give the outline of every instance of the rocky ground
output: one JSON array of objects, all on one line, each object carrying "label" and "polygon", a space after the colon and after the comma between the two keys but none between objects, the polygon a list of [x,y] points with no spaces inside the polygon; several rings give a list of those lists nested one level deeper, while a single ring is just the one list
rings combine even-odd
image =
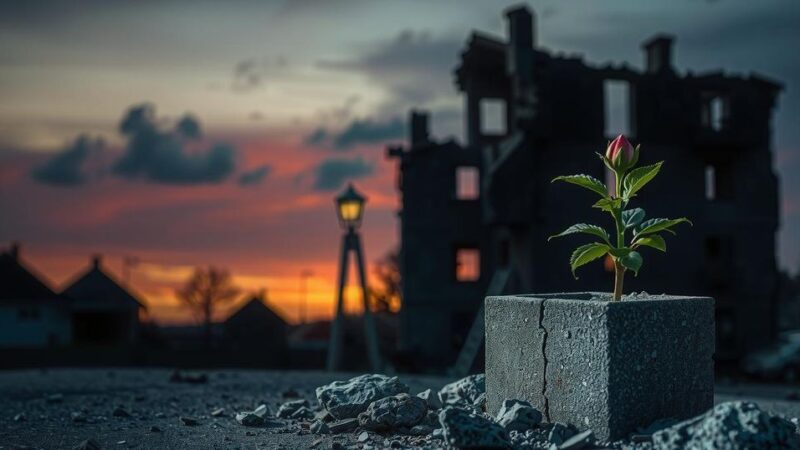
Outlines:
[{"label": "rocky ground", "polygon": [[403,376],[398,379],[379,376],[362,376],[311,372],[217,371],[198,373],[174,373],[168,370],[133,369],[85,370],[60,369],[0,372],[0,448],[88,449],[159,448],[192,449],[394,448],[495,447],[575,449],[611,446],[619,448],[666,449],[707,445],[717,448],[800,448],[800,434],[796,423],[800,405],[794,390],[767,386],[748,388],[728,386],[721,388],[718,402],[747,399],[757,402],[722,403],[705,416],[653,433],[661,425],[621,443],[596,443],[590,430],[579,430],[563,424],[543,424],[541,414],[525,402],[508,401],[497,417],[487,417],[482,410],[484,399],[482,378],[472,377],[449,385],[453,380],[433,377]]}]

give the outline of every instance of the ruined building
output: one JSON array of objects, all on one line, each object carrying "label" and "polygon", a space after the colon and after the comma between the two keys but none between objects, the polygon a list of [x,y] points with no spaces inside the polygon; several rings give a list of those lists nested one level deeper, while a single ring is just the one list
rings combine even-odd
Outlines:
[{"label": "ruined building", "polygon": [[533,13],[524,7],[507,10],[508,37],[504,40],[474,32],[467,42],[455,71],[456,85],[465,97],[466,144],[433,141],[429,136],[426,112],[411,113],[409,145],[390,148],[388,154],[399,161],[399,189],[402,195],[401,225],[403,294],[401,349],[414,353],[428,366],[452,364],[496,271],[507,267],[510,274],[503,291],[509,293],[597,290],[612,291],[613,275],[601,262],[582,267],[574,280],[567,265],[571,250],[587,241],[576,236],[547,243],[547,237],[577,222],[595,223],[610,229],[614,226],[603,212],[592,208],[593,194],[577,187],[549,182],[557,175],[585,173],[602,180],[607,176],[594,152],[603,152],[606,142],[621,131],[643,146],[640,165],[666,160],[660,174],[630,205],[644,207],[649,217],[690,217],[695,227],[680,227],[677,236],[666,235],[668,252],[644,251],[644,265],[638,277],[626,276],[626,292],[645,290],[651,293],[710,295],[716,299],[717,360],[735,361],[744,353],[767,343],[773,334],[777,276],[774,238],[779,225],[778,181],[772,167],[770,118],[782,86],[757,75],[733,76],[722,73],[681,74],[673,67],[672,37],[661,34],[643,43],[644,70],[633,69],[625,64],[594,65],[579,58],[559,56],[537,46]]}]

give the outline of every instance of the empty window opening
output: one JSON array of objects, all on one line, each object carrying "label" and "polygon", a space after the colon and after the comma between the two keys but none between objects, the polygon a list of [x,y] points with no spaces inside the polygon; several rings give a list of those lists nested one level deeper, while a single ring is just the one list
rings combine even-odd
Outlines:
[{"label": "empty window opening", "polygon": [[719,95],[714,95],[706,98],[702,108],[702,122],[705,127],[715,131],[721,131],[727,127],[729,119],[729,103],[727,98]]},{"label": "empty window opening", "polygon": [[605,135],[610,138],[615,137],[620,134],[628,136],[632,136],[633,132],[631,110],[631,94],[630,83],[626,81],[614,80],[604,80],[605,115]]},{"label": "empty window opening", "polygon": [[477,167],[467,166],[456,167],[456,198],[459,200],[474,200],[478,199],[480,194],[479,185],[479,172]]},{"label": "empty window opening", "polygon": [[725,200],[730,200],[733,196],[735,187],[735,183],[732,170],[729,164],[708,164],[705,168],[705,198],[710,201]]},{"label": "empty window opening", "polygon": [[504,135],[507,131],[506,102],[501,99],[480,99],[480,128],[481,134],[488,135]]},{"label": "empty window opening", "polygon": [[476,248],[459,248],[456,250],[455,261],[455,270],[456,280],[462,282],[470,282],[477,281],[480,276],[480,251]]}]

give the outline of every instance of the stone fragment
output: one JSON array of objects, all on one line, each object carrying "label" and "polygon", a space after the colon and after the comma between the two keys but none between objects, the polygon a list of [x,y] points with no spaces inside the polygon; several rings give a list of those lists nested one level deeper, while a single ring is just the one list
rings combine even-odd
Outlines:
[{"label": "stone fragment", "polygon": [[221,417],[224,415],[225,409],[223,408],[218,408],[214,410],[209,414],[213,417]]},{"label": "stone fragment", "polygon": [[326,422],[333,420],[333,418],[327,410],[323,409],[321,409],[315,413],[314,418],[321,421]]},{"label": "stone fragment", "polygon": [[363,443],[369,440],[370,438],[369,434],[367,431],[363,431],[365,432],[360,433],[357,439],[358,442]]},{"label": "stone fragment", "polygon": [[292,414],[290,418],[297,420],[306,420],[313,419],[315,415],[313,411],[306,407],[301,407]]},{"label": "stone fragment", "polygon": [[282,404],[279,408],[277,413],[277,417],[284,418],[288,418],[292,416],[298,409],[305,407],[307,408],[309,405],[308,401],[304,399],[299,400],[289,401]]},{"label": "stone fragment", "polygon": [[434,428],[428,425],[420,424],[414,426],[409,430],[408,434],[415,436],[427,436],[433,434]]},{"label": "stone fragment", "polygon": [[88,439],[81,442],[72,449],[75,450],[100,450],[101,448],[99,444],[95,441],[92,439]]},{"label": "stone fragment", "polygon": [[17,413],[13,418],[14,421],[17,422],[21,422],[26,420],[27,418],[25,413]]},{"label": "stone fragment", "polygon": [[87,422],[87,418],[85,414],[82,412],[78,411],[76,412],[72,412],[70,416],[73,423],[85,423]]},{"label": "stone fragment", "polygon": [[311,424],[310,429],[310,431],[315,434],[328,434],[330,431],[326,423],[320,420],[316,420]]},{"label": "stone fragment", "polygon": [[436,410],[441,409],[442,403],[438,396],[438,393],[433,391],[432,389],[427,389],[417,394],[417,396],[425,401],[429,409]]},{"label": "stone fragment", "polygon": [[559,446],[576,434],[576,431],[573,427],[559,423],[553,423],[549,432],[547,436],[547,441],[552,444]]},{"label": "stone fragment", "polygon": [[357,417],[359,413],[365,411],[371,402],[376,400],[401,393],[407,393],[410,388],[399,381],[398,377],[390,377],[378,374],[365,374],[346,381],[336,381],[316,389],[316,395],[319,402],[334,418],[341,419]]},{"label": "stone fragment", "polygon": [[235,419],[238,423],[244,426],[254,427],[261,426],[265,424],[265,420],[263,415],[259,415],[254,411],[246,411],[235,414]]},{"label": "stone fragment", "polygon": [[367,430],[382,431],[391,430],[400,427],[412,427],[420,422],[426,417],[428,410],[426,402],[422,399],[416,396],[412,396],[406,393],[402,393],[394,396],[384,398],[373,402],[368,406],[367,410],[359,415],[359,420],[360,426]]},{"label": "stone fragment", "polygon": [[452,447],[461,448],[507,448],[511,445],[506,432],[500,425],[485,417],[468,410],[451,406],[443,409],[439,414],[439,418],[443,431],[443,437],[446,444]]},{"label": "stone fragment", "polygon": [[359,420],[356,418],[348,418],[329,423],[328,426],[330,433],[336,434],[351,431],[357,428],[359,424]]},{"label": "stone fragment", "polygon": [[199,425],[199,421],[196,419],[190,417],[184,416],[179,417],[179,419],[182,423],[183,425],[188,426],[194,426]]},{"label": "stone fragment", "polygon": [[590,429],[585,431],[577,434],[568,439],[559,446],[559,450],[579,450],[584,448],[590,445],[594,440],[594,434]]},{"label": "stone fragment", "polygon": [[50,395],[46,397],[46,402],[52,404],[59,403],[63,402],[64,397],[63,394],[59,393],[55,393]]},{"label": "stone fragment", "polygon": [[479,406],[481,394],[485,394],[485,374],[474,374],[461,379],[445,386],[439,391],[439,398],[443,406],[454,405],[464,405]]},{"label": "stone fragment", "polygon": [[542,414],[529,403],[521,400],[506,399],[502,404],[500,409],[496,417],[496,421],[505,428],[507,432],[514,430],[521,431],[537,427],[542,422]]},{"label": "stone fragment", "polygon": [[127,418],[131,416],[123,407],[118,406],[113,410],[112,415],[112,416],[116,417]]},{"label": "stone fragment", "polygon": [[658,450],[670,450],[685,449],[690,450],[712,448],[718,450],[740,450],[760,448],[792,449],[800,448],[800,437],[794,424],[784,418],[764,412],[754,403],[741,401],[721,403],[702,415],[657,432],[653,436],[653,447]]}]

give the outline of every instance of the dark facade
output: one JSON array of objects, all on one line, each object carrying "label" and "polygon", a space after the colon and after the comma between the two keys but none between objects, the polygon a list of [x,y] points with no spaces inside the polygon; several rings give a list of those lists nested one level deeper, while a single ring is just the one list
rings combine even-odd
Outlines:
[{"label": "dark facade", "polygon": [[288,359],[287,330],[288,326],[283,318],[266,305],[262,294],[251,298],[224,322],[224,337],[225,347],[231,351],[230,359],[242,365],[252,364],[263,366],[282,367],[287,365]]},{"label": "dark facade", "polygon": [[[768,342],[774,333],[777,275],[774,237],[779,225],[778,182],[772,167],[770,120],[781,86],[758,75],[734,76],[719,72],[681,75],[673,68],[671,36],[659,35],[644,43],[645,69],[640,71],[623,64],[594,65],[577,58],[558,56],[536,45],[533,14],[523,7],[507,11],[509,36],[505,41],[473,32],[455,70],[456,83],[466,100],[466,144],[432,142],[428,137],[425,113],[412,112],[410,144],[405,148],[390,148],[389,155],[400,160],[399,189],[402,193],[401,230],[401,269],[403,280],[401,346],[439,365],[451,363],[496,268],[511,267],[512,275],[506,291],[510,293],[596,290],[611,291],[613,276],[600,263],[582,267],[574,280],[567,265],[571,250],[584,242],[578,238],[547,242],[547,237],[581,221],[613,228],[605,213],[590,208],[593,195],[576,187],[550,182],[554,176],[583,173],[605,180],[604,167],[595,156],[616,133],[623,132],[642,145],[641,165],[666,160],[660,175],[630,204],[644,208],[649,217],[690,217],[695,227],[680,229],[678,237],[667,236],[668,253],[646,252],[644,265],[638,277],[626,276],[626,292],[712,295],[717,301],[717,359],[730,361]],[[466,280],[456,277],[460,248],[477,249],[480,276]],[[469,165],[479,174],[478,196],[460,197],[459,174]],[[614,88],[623,92],[620,115],[611,114]],[[490,123],[492,107],[501,124]]]}]

